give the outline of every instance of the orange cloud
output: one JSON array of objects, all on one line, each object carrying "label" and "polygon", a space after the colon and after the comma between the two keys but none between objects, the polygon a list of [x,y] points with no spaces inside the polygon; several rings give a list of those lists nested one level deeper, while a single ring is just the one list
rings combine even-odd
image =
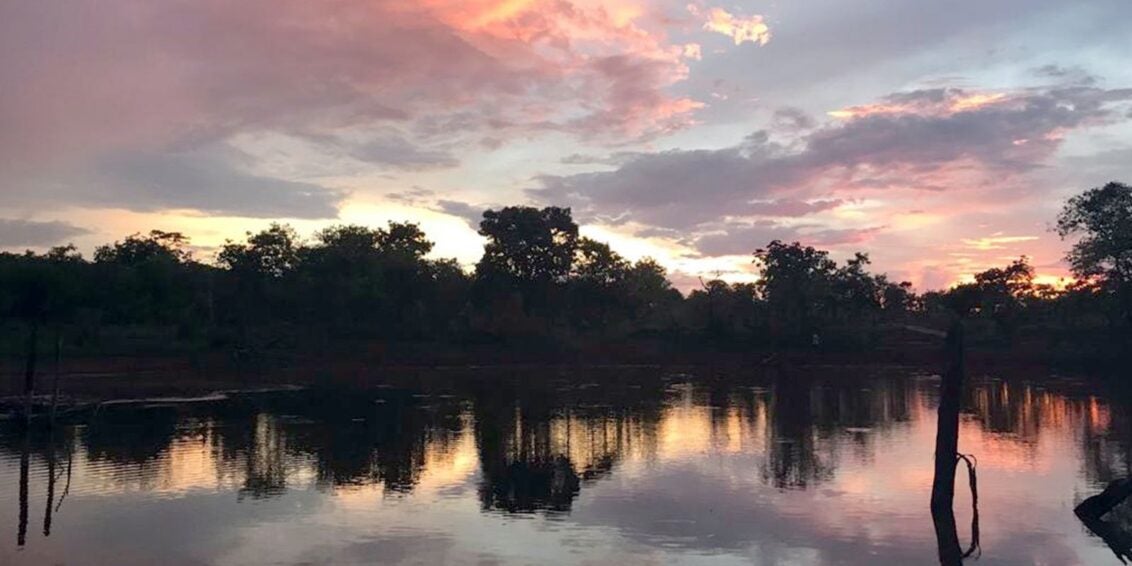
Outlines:
[{"label": "orange cloud", "polygon": [[965,93],[960,90],[941,91],[941,96],[935,99],[891,97],[884,102],[853,106],[828,112],[829,116],[841,119],[853,119],[876,115],[890,115],[909,114],[933,116],[945,116],[957,113],[975,110],[1005,101],[1008,97],[1003,93]]},{"label": "orange cloud", "polygon": [[700,45],[696,43],[687,43],[682,48],[682,55],[686,58],[696,60],[702,60],[702,49]]},{"label": "orange cloud", "polygon": [[1006,249],[1006,244],[1010,244],[1038,240],[1038,236],[1008,236],[994,235],[994,236],[972,239],[963,239],[962,242],[970,248],[981,251],[1002,249]]},{"label": "orange cloud", "polygon": [[450,7],[455,8],[461,27],[476,28],[485,26],[512,18],[530,8],[535,0],[509,0],[497,1],[493,0],[486,2],[459,2]]},{"label": "orange cloud", "polygon": [[750,42],[765,45],[771,40],[771,32],[762,15],[755,15],[748,17],[743,17],[734,15],[721,8],[711,8],[704,15],[693,5],[689,5],[689,11],[694,15],[701,16],[706,19],[702,29],[730,36],[736,45],[740,45],[745,42]]}]

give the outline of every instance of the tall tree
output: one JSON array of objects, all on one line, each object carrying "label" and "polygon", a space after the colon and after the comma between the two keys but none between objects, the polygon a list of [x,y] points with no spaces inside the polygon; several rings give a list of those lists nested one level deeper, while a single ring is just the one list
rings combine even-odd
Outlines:
[{"label": "tall tree", "polygon": [[167,232],[159,230],[152,230],[145,236],[134,234],[129,236],[123,241],[97,247],[94,256],[95,263],[115,263],[120,265],[135,266],[146,262],[165,261],[175,263],[191,261],[191,253],[186,250],[189,240],[186,236],[179,232]]},{"label": "tall tree", "polygon": [[1125,322],[1132,323],[1132,187],[1123,183],[1111,182],[1101,187],[1093,188],[1069,199],[1057,219],[1057,231],[1062,238],[1077,238],[1066,258],[1074,274],[1081,279],[1097,281],[1106,292],[1116,295]]},{"label": "tall tree", "polygon": [[563,282],[569,274],[574,262],[578,239],[578,225],[573,221],[570,208],[549,207],[541,209],[519,206],[485,211],[480,226],[479,234],[489,239],[483,256],[477,267],[478,272],[487,276],[506,276],[522,284],[556,282]]},{"label": "tall tree", "polygon": [[[295,301],[285,301],[285,277],[293,273],[300,261],[300,239],[294,229],[288,225],[273,223],[267,228],[257,233],[247,232],[245,242],[240,243],[229,241],[223,245],[217,257],[217,263],[228,271],[225,278],[230,283],[225,290],[225,301],[229,306],[221,311],[226,317],[233,318],[241,330],[241,340],[247,343],[249,339],[249,324],[263,321],[274,316],[278,320],[287,320],[293,318],[299,306]],[[274,309],[274,304],[289,303],[285,309]]]},{"label": "tall tree", "polygon": [[834,272],[831,283],[833,292],[831,310],[848,315],[853,319],[858,319],[866,313],[879,310],[882,300],[882,288],[884,281],[880,281],[867,271],[867,267],[871,262],[867,254],[858,252],[841,267]]},{"label": "tall tree", "polygon": [[278,278],[289,272],[297,265],[299,257],[299,237],[293,228],[286,224],[272,223],[270,227],[258,233],[247,232],[246,243],[228,242],[222,246],[217,258],[220,265],[243,275]]},{"label": "tall tree", "polygon": [[609,245],[589,238],[581,237],[578,241],[572,275],[573,279],[589,282],[599,286],[605,287],[622,281],[629,266],[628,262],[611,249]]},{"label": "tall tree", "polygon": [[102,296],[101,301],[111,319],[121,322],[160,322],[164,323],[183,322],[188,315],[196,295],[197,278],[189,276],[195,263],[188,249],[189,238],[181,233],[152,230],[146,235],[134,234],[121,241],[96,248],[94,257],[98,282],[94,291]]},{"label": "tall tree", "polygon": [[758,288],[763,298],[767,301],[771,316],[772,331],[782,334],[789,339],[804,339],[816,329],[817,317],[830,292],[831,282],[836,274],[837,264],[828,257],[828,252],[798,243],[786,244],[775,239],[765,248],[755,251],[755,262],[760,265],[760,277]]},{"label": "tall tree", "polygon": [[387,229],[377,231],[377,246],[385,256],[396,257],[411,260],[420,260],[432,250],[433,244],[416,223],[405,223],[389,222]]},{"label": "tall tree", "polygon": [[660,326],[673,321],[673,312],[682,300],[680,292],[673,288],[667,277],[666,269],[650,256],[636,261],[627,271],[625,277],[625,284],[630,306],[630,315],[636,322],[638,326]]},{"label": "tall tree", "polygon": [[577,250],[569,285],[572,319],[584,325],[598,328],[605,332],[611,324],[614,316],[622,311],[621,306],[627,306],[625,281],[630,264],[606,244],[582,237],[578,241]]}]

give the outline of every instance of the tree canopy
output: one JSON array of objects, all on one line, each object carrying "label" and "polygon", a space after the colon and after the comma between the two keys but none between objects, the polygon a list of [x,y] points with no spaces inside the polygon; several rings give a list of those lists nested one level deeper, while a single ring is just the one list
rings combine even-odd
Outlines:
[{"label": "tree canopy", "polygon": [[899,328],[907,320],[962,316],[986,324],[989,330],[1009,341],[1038,325],[1076,335],[1087,329],[1132,331],[1132,188],[1112,182],[1070,199],[1057,220],[1059,234],[1076,239],[1068,259],[1080,282],[1063,289],[1034,284],[1034,270],[1027,257],[974,274],[971,281],[946,290],[915,294],[911,284],[870,272],[871,256],[858,252],[839,264],[827,251],[797,242],[773,241],[752,253],[758,276],[754,282],[704,281],[685,296],[674,288],[664,267],[650,257],[631,261],[605,243],[581,236],[569,208],[517,206],[485,211],[478,232],[486,238],[483,256],[470,271],[453,259],[433,258],[433,243],[417,224],[392,222],[384,226],[334,225],[303,238],[290,226],[277,223],[218,247],[212,264],[201,262],[185,234],[156,230],[98,247],[89,262],[70,245],[40,253],[0,254],[0,313],[6,320],[65,327],[96,348],[106,335],[142,328],[161,329],[162,343],[190,343],[200,348],[231,347],[251,349],[305,341],[314,344],[342,338],[366,338],[388,342],[570,344],[646,339],[687,347],[761,348],[809,346],[815,334],[829,347],[864,347],[877,344],[885,328]]},{"label": "tree canopy", "polygon": [[540,282],[559,282],[565,280],[572,268],[578,243],[578,225],[573,221],[570,208],[549,207],[541,209],[531,207],[517,206],[485,211],[480,225],[479,234],[488,239],[483,256],[476,269],[483,276],[504,276],[525,284]]},{"label": "tree canopy", "polygon": [[1110,182],[1102,187],[1094,188],[1069,199],[1057,219],[1057,231],[1062,238],[1078,237],[1066,258],[1076,276],[1085,279],[1097,277],[1121,284],[1132,282],[1132,187],[1119,182]]}]

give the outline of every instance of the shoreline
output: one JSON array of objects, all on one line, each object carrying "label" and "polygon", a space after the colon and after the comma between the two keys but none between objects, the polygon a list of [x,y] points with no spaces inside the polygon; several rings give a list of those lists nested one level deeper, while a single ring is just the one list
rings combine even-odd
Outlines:
[{"label": "shoreline", "polygon": [[[586,358],[533,360],[528,356],[469,357],[459,363],[444,355],[430,360],[396,360],[335,356],[292,359],[286,364],[239,368],[223,364],[196,364],[187,356],[80,358],[64,360],[59,372],[60,408],[94,404],[135,404],[220,400],[226,395],[295,390],[324,386],[365,388],[386,385],[411,385],[425,380],[492,379],[522,379],[534,382],[558,379],[589,378],[614,381],[658,378],[681,373],[761,379],[783,374],[826,375],[834,376],[881,371],[935,375],[942,369],[942,355],[933,351],[883,352],[796,352],[702,353],[622,360]],[[1062,370],[1056,363],[1012,353],[975,351],[967,353],[967,369],[972,376],[1024,377],[1037,373],[1087,376],[1090,381],[1106,372],[1069,365]],[[0,411],[23,406],[23,373],[10,359],[0,374]],[[37,375],[36,406],[49,406],[55,368],[46,363]]]}]

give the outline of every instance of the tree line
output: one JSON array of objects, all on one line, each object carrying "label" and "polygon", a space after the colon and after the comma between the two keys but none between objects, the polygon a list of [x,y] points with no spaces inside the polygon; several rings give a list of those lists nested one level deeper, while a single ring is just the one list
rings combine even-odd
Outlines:
[{"label": "tree line", "polygon": [[685,296],[672,286],[663,267],[651,258],[631,262],[603,243],[581,236],[569,208],[513,206],[484,212],[479,232],[486,240],[483,256],[470,273],[453,260],[429,258],[433,243],[416,224],[392,222],[382,228],[340,224],[320,231],[307,241],[283,223],[222,245],[211,264],[194,257],[185,234],[155,230],[98,247],[88,260],[70,244],[39,253],[0,253],[0,312],[4,320],[4,347],[10,354],[52,335],[91,351],[172,348],[263,350],[354,339],[391,343],[551,345],[610,344],[635,340],[660,340],[675,344],[747,349],[754,347],[866,347],[875,344],[882,329],[917,319],[965,316],[986,328],[986,335],[1008,343],[1029,333],[1070,337],[1099,333],[1125,337],[1132,326],[1132,187],[1111,182],[1069,199],[1057,219],[1057,232],[1076,241],[1066,257],[1077,280],[1064,289],[1034,284],[1034,268],[1023,258],[976,275],[973,282],[917,295],[910,284],[869,272],[870,257],[862,252],[839,264],[824,249],[776,240],[752,253],[760,276],[754,284],[708,280]]}]

